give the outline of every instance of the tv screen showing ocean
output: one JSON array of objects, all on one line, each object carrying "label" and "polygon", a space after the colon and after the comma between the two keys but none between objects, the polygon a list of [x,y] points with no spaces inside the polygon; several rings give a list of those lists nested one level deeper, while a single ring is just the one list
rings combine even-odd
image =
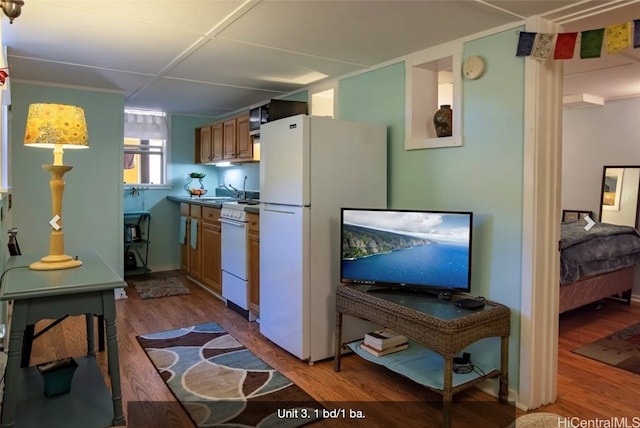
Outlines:
[{"label": "tv screen showing ocean", "polygon": [[459,245],[441,242],[435,245],[424,245],[356,259],[342,261],[342,277],[354,280],[362,280],[401,284],[449,287],[454,288],[467,287],[469,275],[469,248],[465,245]]}]

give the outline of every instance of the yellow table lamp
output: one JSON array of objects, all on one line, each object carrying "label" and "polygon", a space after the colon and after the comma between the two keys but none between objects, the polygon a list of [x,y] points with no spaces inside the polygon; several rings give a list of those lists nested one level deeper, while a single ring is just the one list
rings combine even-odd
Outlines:
[{"label": "yellow table lamp", "polygon": [[62,200],[65,183],[63,179],[64,174],[74,167],[63,164],[63,149],[71,149],[88,148],[87,128],[83,109],[77,106],[37,103],[29,106],[24,142],[25,146],[53,149],[54,163],[41,166],[51,174],[50,185],[52,197],[52,212],[49,254],[38,261],[31,264],[29,268],[35,270],[53,270],[73,268],[82,265],[82,261],[65,254],[62,221]]}]

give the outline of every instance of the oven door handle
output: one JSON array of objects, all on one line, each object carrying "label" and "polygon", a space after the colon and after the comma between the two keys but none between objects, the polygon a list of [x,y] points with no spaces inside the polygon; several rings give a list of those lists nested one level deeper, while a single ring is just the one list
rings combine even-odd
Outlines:
[{"label": "oven door handle", "polygon": [[239,222],[231,220],[223,219],[225,218],[220,218],[220,221],[221,223],[236,227],[245,228],[247,224],[246,222]]}]

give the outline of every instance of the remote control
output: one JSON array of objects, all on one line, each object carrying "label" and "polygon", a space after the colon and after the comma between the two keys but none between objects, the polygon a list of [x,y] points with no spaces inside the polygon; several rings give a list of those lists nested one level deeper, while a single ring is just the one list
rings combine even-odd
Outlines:
[{"label": "remote control", "polygon": [[455,305],[461,308],[466,309],[473,310],[482,308],[485,304],[484,299],[464,298],[463,298],[456,301]]}]

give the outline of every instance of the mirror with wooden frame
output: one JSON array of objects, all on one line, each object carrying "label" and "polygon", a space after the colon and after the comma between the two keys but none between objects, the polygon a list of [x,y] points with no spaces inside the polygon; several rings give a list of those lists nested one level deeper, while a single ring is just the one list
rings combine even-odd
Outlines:
[{"label": "mirror with wooden frame", "polygon": [[605,223],[637,227],[638,215],[640,180],[640,166],[603,166],[603,173],[601,193],[600,215],[599,217],[601,222]]}]

